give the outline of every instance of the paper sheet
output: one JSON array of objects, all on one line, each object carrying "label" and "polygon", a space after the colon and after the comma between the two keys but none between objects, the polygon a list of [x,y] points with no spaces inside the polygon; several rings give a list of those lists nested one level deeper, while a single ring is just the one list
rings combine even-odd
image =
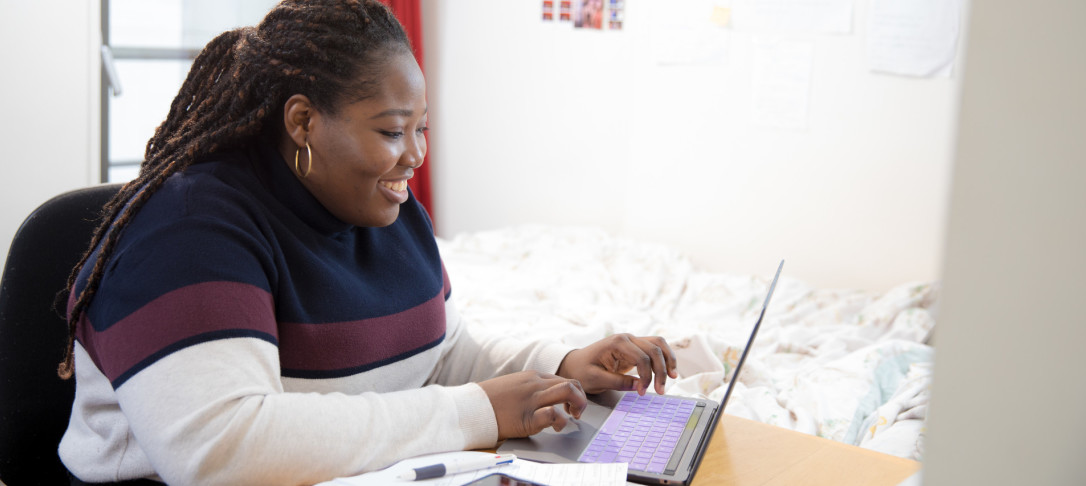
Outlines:
[{"label": "paper sheet", "polygon": [[738,0],[734,6],[734,16],[737,29],[769,29],[823,33],[847,34],[852,32],[853,0]]},{"label": "paper sheet", "polygon": [[458,486],[496,472],[501,472],[520,479],[555,486],[587,486],[591,485],[608,486],[622,486],[626,485],[627,463],[589,464],[543,464],[517,459],[512,464],[421,481],[407,481],[396,478],[401,474],[411,469],[425,466],[449,460],[475,456],[491,456],[490,452],[462,451],[428,455],[406,459],[385,469],[351,477],[341,478],[319,484],[315,486],[377,486],[381,485]]},{"label": "paper sheet", "polygon": [[960,25],[961,0],[872,0],[868,25],[868,62],[871,70],[889,73],[922,77],[949,76],[956,54]]},{"label": "paper sheet", "polygon": [[652,58],[661,65],[725,64],[728,58],[728,30],[724,28],[731,17],[727,1],[717,0],[669,0],[652,4],[651,21]]},{"label": "paper sheet", "polygon": [[753,96],[752,116],[754,123],[763,126],[803,130],[807,128],[807,114],[809,102],[810,83],[813,60],[813,43],[806,41],[796,41],[761,39],[754,39],[755,54],[752,84]]}]

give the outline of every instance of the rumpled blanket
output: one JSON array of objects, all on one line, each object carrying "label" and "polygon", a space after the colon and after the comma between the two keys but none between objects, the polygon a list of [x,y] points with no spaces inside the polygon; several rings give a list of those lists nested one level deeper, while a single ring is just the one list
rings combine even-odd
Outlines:
[{"label": "rumpled blanket", "polygon": [[[530,225],[463,234],[438,241],[453,287],[452,296],[463,317],[475,327],[527,339],[552,338],[580,347],[614,333],[664,336],[678,355],[680,379],[668,381],[667,393],[721,400],[764,301],[776,262],[767,262],[766,275],[735,275],[697,270],[683,253],[668,246],[615,237],[600,229]],[[920,459],[930,390],[933,348],[925,344],[933,329],[938,290],[937,282],[906,282],[880,295],[855,289],[817,289],[788,275],[787,263],[755,343],[725,409],[730,414],[911,459]]]}]

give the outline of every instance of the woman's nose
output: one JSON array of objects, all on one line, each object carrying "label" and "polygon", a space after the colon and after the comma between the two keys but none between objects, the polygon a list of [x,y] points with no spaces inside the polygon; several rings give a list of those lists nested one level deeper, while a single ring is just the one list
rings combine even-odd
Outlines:
[{"label": "woman's nose", "polygon": [[426,142],[425,135],[421,134],[416,134],[408,142],[406,149],[402,157],[403,164],[413,168],[418,168],[422,166],[424,162],[426,151]]}]

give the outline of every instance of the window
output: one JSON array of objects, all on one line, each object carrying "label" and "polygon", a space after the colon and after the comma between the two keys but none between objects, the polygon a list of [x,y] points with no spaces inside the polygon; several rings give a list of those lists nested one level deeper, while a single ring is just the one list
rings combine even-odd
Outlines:
[{"label": "window", "polygon": [[[193,60],[206,43],[222,32],[239,26],[256,25],[278,0],[102,0],[102,28],[104,42],[112,52],[112,66],[117,80],[116,92],[107,79],[103,79],[102,103],[101,178],[103,182],[121,182],[133,179],[137,174],[148,141],[167,114],[170,104],[179,90]],[[103,69],[103,76],[107,76],[109,69]]]}]

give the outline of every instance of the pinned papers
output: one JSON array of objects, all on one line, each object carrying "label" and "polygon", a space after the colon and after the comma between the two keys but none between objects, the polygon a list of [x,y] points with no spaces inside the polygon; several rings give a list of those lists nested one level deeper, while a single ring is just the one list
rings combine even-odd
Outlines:
[{"label": "pinned papers", "polygon": [[961,0],[872,0],[868,28],[868,67],[873,71],[922,77],[949,76],[956,55],[961,19]]},{"label": "pinned papers", "polygon": [[736,4],[736,27],[743,29],[766,30],[779,30],[795,32],[820,33],[847,34],[852,32],[853,10],[853,0],[746,0]]},{"label": "pinned papers", "polygon": [[731,9],[725,3],[714,0],[669,0],[651,4],[651,35],[653,60],[662,65],[722,64],[727,60],[728,44],[727,29],[723,28],[730,21]]},{"label": "pinned papers", "polygon": [[752,119],[757,125],[803,130],[807,129],[807,120],[814,47],[812,42],[763,39],[754,39],[754,68],[752,74]]}]

